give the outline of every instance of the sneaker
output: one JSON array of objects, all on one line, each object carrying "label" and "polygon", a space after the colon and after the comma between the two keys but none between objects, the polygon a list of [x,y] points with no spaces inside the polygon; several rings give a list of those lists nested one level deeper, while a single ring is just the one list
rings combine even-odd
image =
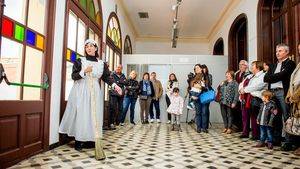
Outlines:
[{"label": "sneaker", "polygon": [[169,120],[166,122],[169,124],[172,122]]},{"label": "sneaker", "polygon": [[124,123],[120,123],[120,126],[124,126],[125,124]]},{"label": "sneaker", "polygon": [[154,119],[150,119],[150,121],[148,122],[153,123],[154,121]]},{"label": "sneaker", "polygon": [[161,123],[160,119],[157,119],[157,123]]},{"label": "sneaker", "polygon": [[109,129],[112,130],[116,130],[116,127],[112,124],[111,124]]}]

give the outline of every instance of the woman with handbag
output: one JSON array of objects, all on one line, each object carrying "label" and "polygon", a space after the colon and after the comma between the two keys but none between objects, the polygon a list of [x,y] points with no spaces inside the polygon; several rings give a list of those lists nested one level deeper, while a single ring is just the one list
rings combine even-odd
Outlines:
[{"label": "woman with handbag", "polygon": [[221,83],[220,86],[221,94],[221,98],[220,102],[221,112],[224,124],[224,128],[223,133],[230,134],[232,133],[232,112],[235,107],[237,103],[239,94],[238,91],[238,83],[233,79],[234,77],[234,72],[232,71],[227,71],[225,75],[226,75],[226,80]]},{"label": "woman with handbag", "polygon": [[[206,86],[208,90],[213,90],[212,85],[212,76],[209,72],[208,67],[204,64],[202,65],[201,66],[205,82],[205,86]],[[207,115],[207,119],[206,117],[207,120],[206,125],[207,123],[207,128],[208,130],[208,126],[210,123],[210,112],[209,105],[210,107],[210,102],[203,104],[203,111],[206,111],[205,115]],[[215,94],[214,91],[213,93]]]},{"label": "woman with handbag", "polygon": [[143,74],[143,81],[142,79],[139,83],[139,95],[140,111],[141,123],[143,124],[147,124],[150,122],[148,122],[150,106],[151,101],[155,94],[154,88],[152,83],[150,80],[150,76],[147,72]]},{"label": "woman with handbag", "polygon": [[[282,148],[284,150],[288,150],[292,149],[292,145],[296,148],[297,148],[294,153],[296,155],[300,156],[300,63],[299,63],[294,71],[291,76],[290,85],[289,90],[287,94],[286,101],[288,103],[290,103],[291,107],[291,115],[288,119],[285,124],[285,129],[287,133],[286,137],[286,141]],[[300,44],[298,44],[298,49],[300,55]]]}]

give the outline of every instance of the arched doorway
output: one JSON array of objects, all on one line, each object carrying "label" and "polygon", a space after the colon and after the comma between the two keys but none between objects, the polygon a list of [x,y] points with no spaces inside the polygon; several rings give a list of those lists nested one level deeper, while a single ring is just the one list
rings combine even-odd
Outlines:
[{"label": "arched doorway", "polygon": [[[67,0],[65,18],[65,29],[64,40],[63,57],[62,76],[61,99],[61,119],[65,110],[68,99],[68,97],[74,82],[71,77],[73,62],[78,58],[85,55],[84,47],[84,43],[86,39],[93,39],[97,42],[99,47],[101,48],[102,42],[102,10],[100,0]],[[69,140],[63,139],[66,137],[60,137],[60,142],[64,143]],[[98,50],[100,58],[102,53],[101,50]]]},{"label": "arched doorway", "polygon": [[[1,40],[1,48],[0,63],[2,63],[8,80],[12,82],[39,85],[43,83],[44,75],[48,74],[51,80],[53,39],[54,27],[54,19],[52,14],[55,12],[55,2],[50,0],[45,0],[41,1],[37,0],[0,0]],[[48,150],[49,146],[50,98],[51,94],[50,90],[44,90],[40,88],[32,88],[12,85],[8,85],[3,81],[0,85],[0,168],[5,168],[35,154]]]},{"label": "arched doorway", "polygon": [[238,68],[238,65],[240,60],[248,60],[248,40],[247,35],[248,31],[247,20],[247,16],[244,14],[240,14],[234,21],[231,27],[229,32],[228,47],[228,56],[229,54],[228,61],[228,66],[230,70],[234,70],[235,72]]},{"label": "arched doorway", "polygon": [[[105,52],[106,50],[105,61],[109,64],[109,68],[112,72],[116,67],[116,66],[120,64],[122,60],[122,39],[120,23],[117,14],[114,12],[112,12],[109,17],[106,32],[106,47]],[[109,110],[109,87],[106,83],[105,85],[104,98],[104,129],[107,129],[108,124]],[[117,116],[115,117],[118,117],[118,113]]]},{"label": "arched doorway", "polygon": [[224,43],[223,38],[220,38],[215,42],[213,50],[213,55],[224,55]]},{"label": "arched doorway", "polygon": [[262,60],[266,62],[273,63],[277,61],[276,56],[276,45],[280,43],[287,43],[290,47],[290,54],[292,58],[299,62],[300,59],[297,50],[297,45],[300,41],[300,0],[260,0],[258,4],[258,11],[257,20],[258,24],[257,28],[258,34],[258,60]]},{"label": "arched doorway", "polygon": [[129,35],[127,35],[125,39],[124,46],[124,54],[132,54],[132,46],[131,41]]}]

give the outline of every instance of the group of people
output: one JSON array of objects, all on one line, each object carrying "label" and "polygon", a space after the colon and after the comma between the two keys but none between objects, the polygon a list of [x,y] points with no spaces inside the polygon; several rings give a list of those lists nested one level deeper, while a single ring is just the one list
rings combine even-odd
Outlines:
[{"label": "group of people", "polygon": [[[249,138],[250,132],[250,125],[251,123],[252,140],[259,140],[258,144],[254,147],[263,147],[267,146],[271,150],[274,145],[281,146],[281,149],[286,151],[295,149],[300,146],[299,137],[286,133],[284,129],[287,119],[292,115],[297,114],[297,117],[300,118],[299,102],[300,73],[299,69],[300,65],[296,66],[295,62],[289,58],[289,47],[285,44],[280,44],[276,46],[276,56],[278,61],[274,64],[270,64],[259,61],[255,61],[251,63],[250,71],[248,71],[248,62],[242,59],[239,64],[239,71],[235,73],[232,71],[227,71],[225,75],[226,79],[218,87],[217,101],[219,101],[224,124],[224,128],[223,132],[228,134],[232,133],[233,125],[233,121],[242,121],[242,133],[239,138]],[[299,155],[300,153],[300,148],[294,152]],[[241,119],[239,119],[239,114],[242,114]],[[300,43],[298,47],[300,54]]]},{"label": "group of people", "polygon": [[[284,44],[279,44],[276,48],[276,53],[278,62],[274,64],[267,64],[260,61],[256,61],[252,62],[250,72],[248,69],[248,63],[244,60],[240,61],[239,66],[239,70],[235,74],[232,70],[225,73],[226,78],[218,87],[217,92],[216,101],[220,103],[221,114],[224,122],[224,133],[230,134],[236,129],[241,128],[242,131],[241,138],[249,138],[250,132],[250,124],[251,122],[252,140],[260,140],[256,147],[261,147],[266,146],[272,150],[273,145],[279,145],[283,141],[282,150],[290,150],[298,146],[299,137],[294,137],[283,130],[286,121],[290,115],[290,104],[297,105],[292,108],[299,113],[299,104],[300,96],[299,92],[300,80],[300,65],[295,70],[296,64],[288,57],[289,51],[289,47]],[[110,86],[109,95],[109,129],[114,130],[116,124],[123,127],[128,109],[130,109],[130,123],[135,125],[134,115],[136,102],[139,98],[140,110],[140,120],[142,124],[148,124],[156,121],[160,124],[160,100],[163,94],[164,89],[161,83],[156,77],[156,73],[144,73],[140,81],[137,80],[137,73],[134,71],[130,72],[128,79],[122,72],[122,65],[118,65],[113,72],[109,71],[107,64],[98,58],[98,47],[96,42],[88,39],[85,43],[85,50],[86,56],[76,60],[73,67],[72,77],[74,84],[70,93],[67,106],[58,132],[75,137],[75,149],[80,150],[85,146],[87,142],[93,142],[98,131],[102,131],[103,117],[101,110],[100,86],[99,81],[101,79]],[[187,108],[195,110],[195,121],[198,133],[208,133],[210,112],[209,108],[210,102],[202,103],[199,99],[201,94],[212,89],[212,75],[210,74],[206,65],[196,64],[194,67],[194,73],[188,74],[188,88],[186,98],[188,98]],[[182,113],[184,105],[184,98],[179,95],[179,83],[174,73],[171,73],[165,89],[168,118],[168,123],[172,124],[171,130],[177,130],[181,131],[180,124],[180,116]],[[298,47],[300,52],[300,44]]]}]

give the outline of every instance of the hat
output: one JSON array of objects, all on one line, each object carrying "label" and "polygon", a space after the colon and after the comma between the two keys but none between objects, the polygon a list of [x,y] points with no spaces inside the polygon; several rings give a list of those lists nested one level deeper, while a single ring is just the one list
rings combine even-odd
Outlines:
[{"label": "hat", "polygon": [[97,42],[95,40],[91,39],[87,39],[84,44],[85,46],[90,43],[97,47],[98,47]]}]

